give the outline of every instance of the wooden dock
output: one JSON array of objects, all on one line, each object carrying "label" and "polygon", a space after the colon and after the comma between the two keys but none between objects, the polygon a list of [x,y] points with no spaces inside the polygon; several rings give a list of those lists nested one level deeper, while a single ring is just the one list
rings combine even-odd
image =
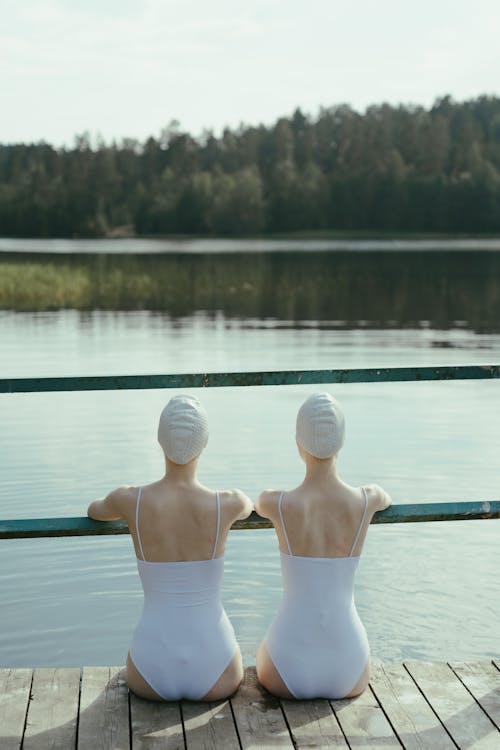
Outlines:
[{"label": "wooden dock", "polygon": [[368,750],[404,747],[408,750],[500,749],[500,659],[473,663],[412,661],[374,665],[371,686],[359,697],[337,701],[277,701],[258,685],[254,668],[247,668],[243,685],[231,699],[211,704],[188,702],[162,704],[144,701],[129,693],[118,667],[0,669],[0,750],[194,750],[270,749],[281,748],[344,748]]}]

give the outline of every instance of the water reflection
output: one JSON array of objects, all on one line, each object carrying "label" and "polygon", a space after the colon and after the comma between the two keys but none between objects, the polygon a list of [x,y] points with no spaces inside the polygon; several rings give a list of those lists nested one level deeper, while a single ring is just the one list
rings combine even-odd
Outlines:
[{"label": "water reflection", "polygon": [[296,323],[302,321],[328,322],[330,326],[375,328],[428,326],[439,329],[461,326],[478,331],[500,331],[500,253],[475,251],[456,252],[436,250],[398,253],[387,251],[318,253],[310,252],[195,254],[88,255],[0,254],[0,308],[20,310],[46,310],[62,308],[120,310],[144,309],[167,312],[174,318],[202,310],[211,315],[221,310],[226,316],[265,321],[270,318]]}]

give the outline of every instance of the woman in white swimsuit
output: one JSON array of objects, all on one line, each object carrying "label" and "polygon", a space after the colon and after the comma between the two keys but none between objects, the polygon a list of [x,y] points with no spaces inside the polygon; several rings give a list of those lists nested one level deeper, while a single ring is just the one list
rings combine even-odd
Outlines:
[{"label": "woman in white swimsuit", "polygon": [[255,506],[260,514],[272,520],[279,542],[284,592],[278,612],[257,652],[257,674],[260,681],[270,692],[282,698],[322,698],[335,699],[357,695],[366,688],[370,675],[369,647],[366,633],[355,607],[353,591],[355,574],[367,529],[374,513],[388,507],[391,502],[389,495],[377,485],[354,488],[343,482],[337,474],[336,459],[344,439],[344,419],[339,403],[327,393],[316,393],[306,400],[298,412],[296,438],[299,452],[306,466],[306,475],[300,486],[288,492],[264,491]]},{"label": "woman in white swimsuit", "polygon": [[241,655],[232,627],[221,604],[220,594],[224,565],[224,550],[228,531],[235,520],[247,517],[252,511],[252,502],[239,490],[213,491],[200,484],[196,476],[198,459],[208,440],[207,414],[196,397],[180,395],[171,399],[161,414],[158,432],[158,440],[165,454],[166,472],[161,480],[142,487],[122,487],[112,492],[103,500],[94,501],[88,508],[88,515],[95,520],[125,519],[131,532],[144,595],[143,612],[134,632],[125,670],[126,681],[130,689],[141,697],[153,700],[175,700],[184,699],[214,701],[229,696],[238,688],[243,676]]}]

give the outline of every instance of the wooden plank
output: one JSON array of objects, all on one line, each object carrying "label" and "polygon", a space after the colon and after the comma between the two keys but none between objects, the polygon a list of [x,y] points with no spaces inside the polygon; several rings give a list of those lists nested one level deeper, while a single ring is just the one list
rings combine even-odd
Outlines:
[{"label": "wooden plank", "polygon": [[190,750],[235,750],[240,747],[229,700],[208,703],[204,702],[194,702],[182,701],[181,708],[185,735],[186,747]]},{"label": "wooden plank", "polygon": [[80,668],[39,668],[34,670],[32,688],[32,697],[28,708],[27,721],[23,746],[23,750],[38,750],[42,747],[46,750],[72,750],[76,745],[80,683]]},{"label": "wooden plank", "polygon": [[33,670],[29,669],[13,669],[5,668],[0,670],[0,747],[4,750],[19,750],[22,742],[31,687]]},{"label": "wooden plank", "polygon": [[498,750],[500,743],[500,737],[498,731],[482,710],[471,694],[448,665],[442,662],[434,662],[409,661],[404,663],[407,669],[453,739],[459,747],[465,747],[469,750]]},{"label": "wooden plank", "polygon": [[[376,665],[373,669],[372,687],[356,698],[339,701],[278,701],[257,684],[255,669],[247,669],[244,683],[232,700],[213,703],[153,703],[130,695],[132,734],[130,747],[134,750],[179,750],[190,749],[274,748],[361,747],[366,750],[400,746],[398,738],[407,750],[459,747],[474,750],[500,747],[500,660],[469,664],[408,662],[403,665]],[[57,748],[68,750],[75,748],[80,669],[52,669],[22,670],[0,669],[0,747],[4,750],[46,750]],[[84,668],[81,693],[78,750],[129,749],[127,689],[118,668]],[[236,728],[233,723],[230,702],[236,719]],[[27,719],[24,743],[22,737],[27,712]],[[32,701],[29,700],[32,675]]]},{"label": "wooden plank", "polygon": [[131,750],[185,750],[185,746],[180,706],[178,702],[155,702],[142,699],[130,692]]},{"label": "wooden plank", "polygon": [[293,750],[293,744],[278,700],[267,692],[258,683],[255,668],[250,667],[245,670],[245,676],[241,686],[231,701],[241,747],[256,750],[273,750],[277,748],[286,748]]},{"label": "wooden plank", "polygon": [[488,661],[483,661],[472,663],[450,662],[450,666],[461,681],[471,693],[496,727],[500,730],[500,673],[494,664]]},{"label": "wooden plank", "polygon": [[378,700],[405,750],[455,750],[456,747],[437,717],[402,664],[395,664],[373,665],[371,686]]},{"label": "wooden plank", "polygon": [[129,715],[128,690],[121,669],[117,667],[84,667],[82,678],[79,719],[78,742],[78,750],[129,750]]},{"label": "wooden plank", "polygon": [[294,744],[296,748],[326,748],[330,747],[345,748],[349,747],[330,705],[327,700],[294,701],[290,700],[282,700],[281,704]]},{"label": "wooden plank", "polygon": [[347,741],[352,748],[361,747],[365,750],[381,750],[387,748],[400,748],[401,745],[372,690],[369,686],[365,691],[358,696],[341,700],[332,701],[331,704]]}]

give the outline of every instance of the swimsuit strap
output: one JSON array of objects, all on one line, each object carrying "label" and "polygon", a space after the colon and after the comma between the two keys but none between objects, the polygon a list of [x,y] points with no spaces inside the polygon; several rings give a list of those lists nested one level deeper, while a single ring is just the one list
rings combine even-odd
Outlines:
[{"label": "swimsuit strap", "polygon": [[142,491],[142,487],[139,487],[138,490],[136,504],[136,533],[139,546],[141,552],[142,558],[145,562],[145,558],[142,545],[139,529],[139,523],[138,525],[139,517],[139,507]]},{"label": "swimsuit strap", "polygon": [[364,522],[367,510],[367,496],[366,491],[364,487],[362,487],[362,490],[364,497],[365,504],[363,513],[353,544],[348,557],[352,556],[358,541]]},{"label": "swimsuit strap", "polygon": [[216,491],[216,502],[217,514],[216,533],[214,545],[213,549],[212,558],[210,559],[214,559],[216,554],[218,542],[220,526],[220,498],[219,493],[220,492]]},{"label": "swimsuit strap", "polygon": [[285,538],[290,556],[293,556],[290,544],[285,525],[282,510],[282,504],[284,492],[282,491],[279,498],[279,503],[278,503],[280,519],[282,528]]}]

